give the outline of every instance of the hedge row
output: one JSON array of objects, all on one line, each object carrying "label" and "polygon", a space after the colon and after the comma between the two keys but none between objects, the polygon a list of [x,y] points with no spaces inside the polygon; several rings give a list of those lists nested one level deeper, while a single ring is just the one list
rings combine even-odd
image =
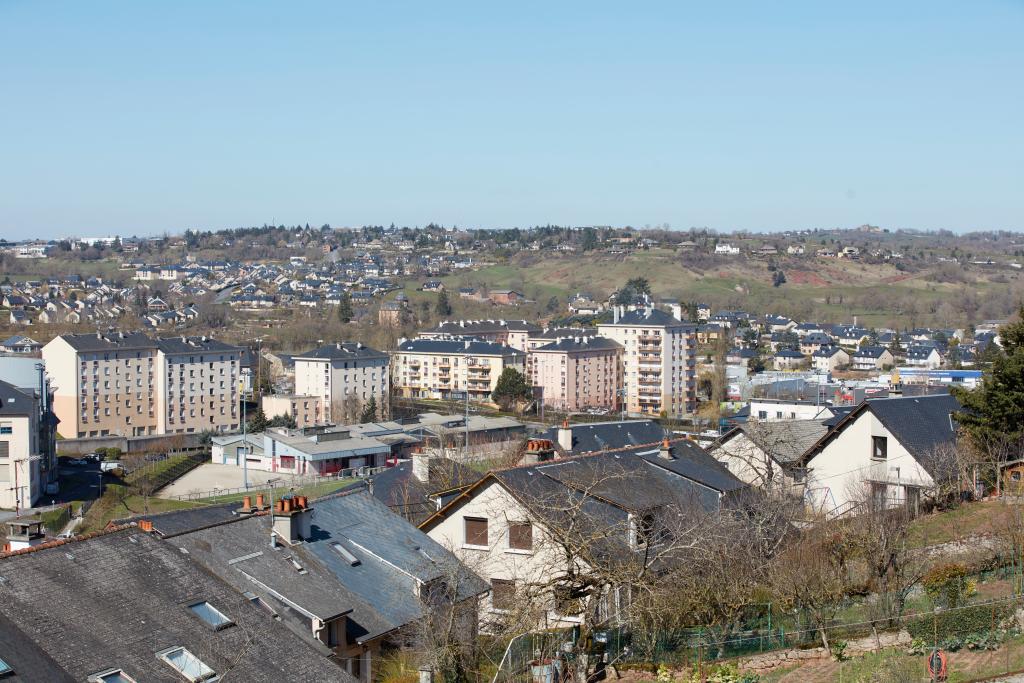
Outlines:
[{"label": "hedge row", "polygon": [[941,611],[936,615],[924,615],[906,621],[905,627],[912,637],[923,639],[930,642],[936,635],[939,640],[956,636],[962,637],[968,634],[976,634],[989,632],[1013,613],[1013,604],[1007,602],[974,605],[960,608]]}]

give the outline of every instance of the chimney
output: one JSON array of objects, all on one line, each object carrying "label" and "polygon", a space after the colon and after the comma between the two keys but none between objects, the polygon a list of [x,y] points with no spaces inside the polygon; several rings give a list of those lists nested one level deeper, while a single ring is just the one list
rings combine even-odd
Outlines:
[{"label": "chimney", "polygon": [[265,498],[263,493],[258,493],[256,500],[256,507],[260,510],[265,509]]},{"label": "chimney", "polygon": [[613,323],[616,324],[619,322],[619,309],[618,305],[613,305]]},{"label": "chimney", "polygon": [[536,464],[541,462],[552,461],[555,457],[555,453],[552,442],[546,439],[532,439],[527,442],[526,450],[521,464]]},{"label": "chimney", "polygon": [[311,520],[313,508],[309,507],[305,496],[291,496],[280,499],[275,506],[273,514],[273,529],[276,537],[289,544],[294,544],[309,538],[311,534]]},{"label": "chimney", "polygon": [[422,453],[414,453],[412,456],[412,473],[414,478],[418,481],[426,484],[429,480],[429,472],[430,456]]},{"label": "chimney", "polygon": [[569,424],[568,418],[565,418],[557,433],[557,439],[560,447],[567,452],[571,452],[573,449],[573,434]]},{"label": "chimney", "polygon": [[140,520],[138,523],[138,527],[142,530],[146,532],[153,532],[153,524],[151,520]]},{"label": "chimney", "polygon": [[669,439],[665,437],[662,442],[658,455],[659,458],[667,460],[673,460],[675,456],[673,456]]},{"label": "chimney", "polygon": [[42,543],[45,539],[41,521],[34,521],[14,520],[7,523],[8,531],[8,544],[10,552],[36,546]]}]

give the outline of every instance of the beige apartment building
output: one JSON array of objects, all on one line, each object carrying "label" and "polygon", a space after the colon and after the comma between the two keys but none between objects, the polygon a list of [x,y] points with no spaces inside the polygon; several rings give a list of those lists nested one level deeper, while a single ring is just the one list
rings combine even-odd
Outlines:
[{"label": "beige apartment building", "polygon": [[262,408],[265,415],[268,419],[287,416],[293,418],[298,429],[325,423],[324,414],[324,402],[320,397],[305,395],[278,395],[266,395],[262,397]]},{"label": "beige apartment building", "polygon": [[585,336],[577,337],[557,338],[530,351],[530,378],[533,385],[540,388],[545,405],[560,410],[576,412],[591,409],[617,409],[623,374],[622,366],[623,346],[616,341],[601,337]]},{"label": "beige apartment building", "polygon": [[241,349],[207,337],[181,337],[154,339],[140,333],[60,335],[43,347],[42,354],[54,391],[53,411],[59,419],[58,431],[64,438],[82,438],[112,435],[131,436],[230,431],[240,427],[238,390]]},{"label": "beige apartment building", "polygon": [[295,370],[295,395],[316,397],[321,404],[317,422],[342,423],[356,420],[363,407],[372,397],[376,402],[382,417],[386,417],[389,395],[389,358],[387,354],[357,342],[338,342],[321,346],[306,353],[294,356]]},{"label": "beige apartment building", "polygon": [[472,340],[431,338],[402,341],[394,354],[393,381],[401,396],[443,399],[450,398],[453,392],[468,392],[471,400],[488,402],[502,372],[509,366],[525,374],[526,353],[502,344]]},{"label": "beige apartment building", "polygon": [[623,385],[627,411],[636,414],[681,416],[696,410],[696,326],[682,321],[667,313],[649,307],[626,312],[615,307],[613,322],[598,324],[598,334],[616,341],[624,347],[623,360]]}]

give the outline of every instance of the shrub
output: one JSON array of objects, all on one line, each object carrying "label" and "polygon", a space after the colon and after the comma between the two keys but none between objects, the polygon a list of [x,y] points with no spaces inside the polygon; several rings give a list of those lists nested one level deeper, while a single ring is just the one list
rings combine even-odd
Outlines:
[{"label": "shrub", "polygon": [[922,584],[925,591],[934,604],[947,608],[960,607],[976,590],[976,583],[969,577],[967,568],[963,565],[958,563],[947,563],[935,566],[922,578]]}]

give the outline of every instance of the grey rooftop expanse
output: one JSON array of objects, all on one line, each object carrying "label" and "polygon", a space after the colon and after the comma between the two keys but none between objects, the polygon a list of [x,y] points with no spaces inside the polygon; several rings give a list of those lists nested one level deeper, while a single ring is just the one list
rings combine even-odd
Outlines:
[{"label": "grey rooftop expanse", "polygon": [[455,355],[503,356],[525,356],[524,353],[508,346],[497,343],[475,340],[435,339],[414,339],[404,341],[397,349],[403,352],[426,353],[441,353]]},{"label": "grey rooftop expanse", "polygon": [[[26,639],[31,641],[73,680],[84,681],[91,675],[111,669],[121,669],[135,681],[163,681],[180,683],[182,676],[155,654],[169,648],[184,647],[222,677],[230,671],[232,679],[251,681],[355,681],[327,658],[325,648],[318,650],[275,621],[237,591],[199,567],[170,542],[161,541],[132,527],[0,559],[0,614]],[[55,681],[51,662],[38,656],[25,657],[14,681]],[[214,630],[190,611],[189,605],[205,600],[233,622],[230,627]],[[19,633],[6,633],[4,639],[17,640]]]},{"label": "grey rooftop expanse", "polygon": [[622,345],[615,341],[604,337],[568,337],[559,339],[552,342],[536,348],[535,351],[541,352],[548,351],[571,352],[602,351],[611,351],[622,349]]},{"label": "grey rooftop expanse", "polygon": [[201,352],[241,352],[240,348],[217,340],[211,337],[182,336],[153,339],[142,333],[130,332],[128,333],[111,333],[73,334],[61,336],[70,346],[80,352],[107,352],[125,350],[159,350],[167,354],[179,354]]},{"label": "grey rooftop expanse", "polygon": [[292,359],[305,360],[311,359],[318,360],[353,360],[388,359],[387,354],[357,342],[338,342],[321,346],[304,353],[294,355]]},{"label": "grey rooftop expanse", "polygon": [[[572,432],[572,454],[578,454],[635,446],[655,444],[661,441],[666,433],[663,427],[654,420],[628,420],[573,424],[568,427]],[[558,444],[559,427],[553,427],[544,432],[542,436]]]},{"label": "grey rooftop expanse", "polygon": [[607,322],[599,323],[599,327],[608,326],[634,326],[643,327],[647,326],[670,327],[675,328],[680,327],[696,329],[696,325],[681,321],[670,314],[658,309],[639,309],[628,311],[620,316],[617,323]]},{"label": "grey rooftop expanse", "polygon": [[484,334],[498,334],[511,331],[516,332],[537,332],[541,330],[540,326],[524,320],[464,320],[460,321],[445,321],[427,332],[431,334],[456,334],[461,335]]},{"label": "grey rooftop expanse", "polygon": [[35,402],[33,398],[7,382],[0,381],[0,416],[27,416],[32,414]]}]

